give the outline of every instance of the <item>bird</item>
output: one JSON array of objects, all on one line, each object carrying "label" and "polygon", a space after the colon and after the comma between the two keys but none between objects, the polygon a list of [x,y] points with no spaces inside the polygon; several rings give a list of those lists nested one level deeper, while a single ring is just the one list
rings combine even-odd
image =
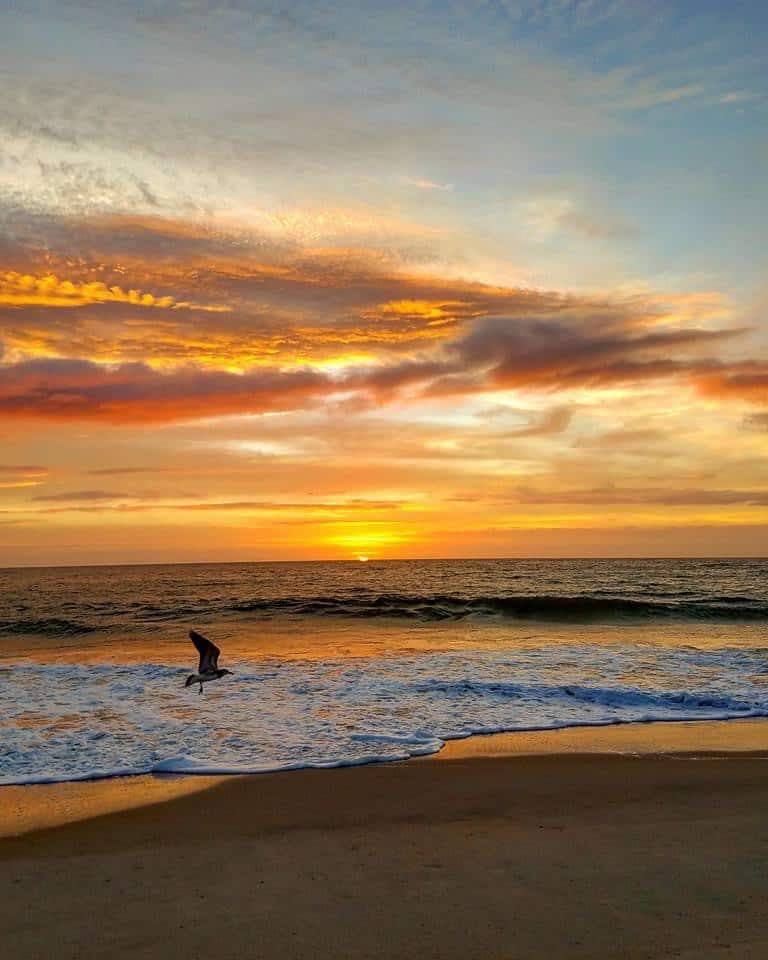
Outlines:
[{"label": "bird", "polygon": [[199,694],[203,693],[203,683],[221,678],[226,675],[232,674],[232,671],[218,667],[218,659],[221,651],[212,641],[194,630],[190,630],[189,636],[199,653],[199,661],[197,673],[188,676],[185,683],[185,688],[199,682]]}]

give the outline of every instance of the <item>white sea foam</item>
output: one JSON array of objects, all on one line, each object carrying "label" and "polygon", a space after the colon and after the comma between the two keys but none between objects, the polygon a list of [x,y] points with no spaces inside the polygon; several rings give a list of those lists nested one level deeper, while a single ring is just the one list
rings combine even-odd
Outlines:
[{"label": "white sea foam", "polygon": [[156,772],[233,774],[314,767],[332,767],[398,760],[438,751],[445,740],[481,733],[665,720],[723,719],[768,715],[768,651],[740,648],[709,650],[649,646],[557,645],[531,649],[434,653],[350,659],[298,661],[242,661],[232,664],[235,674],[207,687],[204,697],[183,686],[186,669],[165,664],[87,665],[25,663],[0,672],[0,784],[43,783]]}]

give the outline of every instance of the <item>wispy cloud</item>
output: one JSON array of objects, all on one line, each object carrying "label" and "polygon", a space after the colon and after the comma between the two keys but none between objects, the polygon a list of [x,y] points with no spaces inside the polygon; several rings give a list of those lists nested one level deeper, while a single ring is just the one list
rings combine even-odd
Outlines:
[{"label": "wispy cloud", "polygon": [[32,477],[42,477],[47,475],[48,471],[46,467],[38,465],[16,465],[0,464],[0,477],[21,477],[25,478]]},{"label": "wispy cloud", "polygon": [[50,502],[99,501],[127,499],[131,499],[134,495],[123,493],[117,491],[101,490],[79,490],[60,493],[34,496],[31,499],[36,502]]},{"label": "wispy cloud", "polygon": [[572,193],[565,191],[552,191],[528,198],[523,205],[523,213],[526,224],[531,228],[538,239],[546,240],[563,232],[574,233],[593,240],[608,240],[615,239],[627,233],[627,227],[618,221],[615,215],[611,215],[588,207],[586,203]]},{"label": "wispy cloud", "polygon": [[716,100],[722,104],[740,104],[762,99],[764,95],[747,91],[733,91],[720,95]]},{"label": "wispy cloud", "polygon": [[650,82],[641,85],[639,89],[628,97],[624,103],[625,109],[643,110],[661,107],[700,97],[706,93],[706,88],[703,84],[693,83],[669,88],[659,87]]},{"label": "wispy cloud", "polygon": [[691,489],[673,490],[662,488],[647,488],[606,486],[588,489],[564,489],[553,491],[540,491],[520,486],[512,496],[516,502],[541,505],[556,504],[627,505],[658,504],[669,506],[716,506],[739,505],[768,506],[768,490],[762,489],[755,490]]},{"label": "wispy cloud", "polygon": [[421,190],[430,191],[453,192],[455,185],[448,183],[440,183],[424,178],[416,178],[404,176],[400,178],[403,183]]},{"label": "wispy cloud", "polygon": [[45,481],[49,473],[48,468],[38,465],[30,465],[0,464],[0,489],[14,489],[38,486]]}]

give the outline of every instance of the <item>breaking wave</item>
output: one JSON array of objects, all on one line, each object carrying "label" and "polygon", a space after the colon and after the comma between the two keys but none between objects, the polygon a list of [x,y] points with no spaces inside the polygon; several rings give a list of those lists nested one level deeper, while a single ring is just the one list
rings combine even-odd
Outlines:
[{"label": "breaking wave", "polygon": [[125,664],[18,663],[0,676],[0,784],[54,782],[157,772],[200,773],[247,773],[315,767],[335,767],[396,760],[438,751],[446,740],[496,732],[676,720],[710,720],[768,716],[768,651],[758,648],[695,649],[642,646],[610,647],[593,644],[562,645],[514,650],[406,654],[327,660],[249,660],[232,663],[234,675],[208,687],[204,696],[182,687],[187,668],[168,664]]},{"label": "breaking wave", "polygon": [[369,618],[381,617],[404,618],[426,621],[492,617],[557,622],[594,622],[598,621],[668,619],[709,620],[768,620],[768,605],[745,597],[722,596],[703,600],[638,600],[618,597],[535,595],[524,594],[511,596],[411,595],[393,593],[354,597],[340,596],[294,597],[254,599],[235,604],[230,609],[239,612],[309,616],[331,616]]}]

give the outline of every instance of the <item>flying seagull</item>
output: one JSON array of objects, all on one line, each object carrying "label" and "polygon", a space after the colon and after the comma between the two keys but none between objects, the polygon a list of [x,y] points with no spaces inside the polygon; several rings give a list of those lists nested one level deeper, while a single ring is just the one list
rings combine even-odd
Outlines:
[{"label": "flying seagull", "polygon": [[195,683],[199,683],[199,694],[203,693],[203,683],[217,679],[232,673],[232,671],[218,668],[219,649],[213,642],[194,630],[190,630],[189,636],[199,653],[198,673],[189,675],[185,683],[185,688]]}]

